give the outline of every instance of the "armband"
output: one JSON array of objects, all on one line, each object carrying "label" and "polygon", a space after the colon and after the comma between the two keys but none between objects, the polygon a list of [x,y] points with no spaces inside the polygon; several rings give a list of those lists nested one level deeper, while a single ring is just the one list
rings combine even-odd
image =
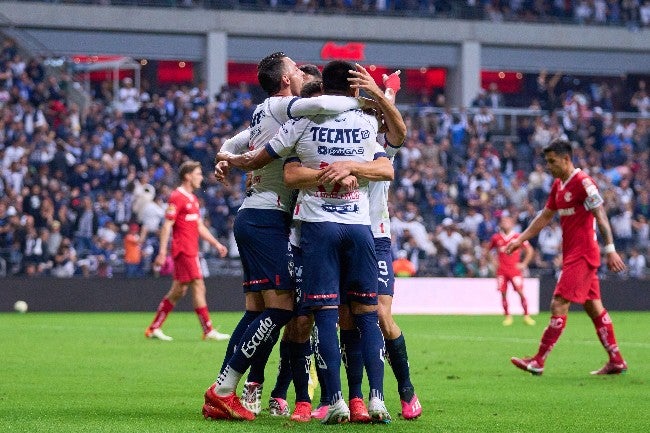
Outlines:
[{"label": "armband", "polygon": [[606,245],[605,244],[604,250],[605,254],[606,252],[607,254],[616,252],[615,245],[611,243]]}]

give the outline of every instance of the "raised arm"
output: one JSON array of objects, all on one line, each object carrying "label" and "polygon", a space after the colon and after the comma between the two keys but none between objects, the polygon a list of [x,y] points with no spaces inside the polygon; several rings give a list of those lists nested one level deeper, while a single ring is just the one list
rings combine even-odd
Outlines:
[{"label": "raised arm", "polygon": [[318,97],[306,98],[294,98],[289,104],[287,108],[287,113],[290,118],[322,114],[335,114],[351,110],[365,107],[365,103],[363,98],[346,97],[329,95],[323,95]]}]

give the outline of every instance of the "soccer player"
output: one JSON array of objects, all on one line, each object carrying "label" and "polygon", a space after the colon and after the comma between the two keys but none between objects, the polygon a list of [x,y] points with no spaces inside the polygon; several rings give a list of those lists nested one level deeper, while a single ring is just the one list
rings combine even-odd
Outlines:
[{"label": "soccer player", "polygon": [[203,340],[228,340],[230,335],[217,332],[212,326],[206,300],[206,289],[199,261],[199,237],[203,238],[215,248],[221,257],[225,257],[228,249],[218,241],[204,224],[199,213],[199,200],[192,192],[200,187],[203,177],[200,163],[192,160],[181,163],[179,170],[179,176],[181,183],[170,195],[164,221],[160,233],[160,250],[154,262],[155,266],[162,266],[166,259],[170,233],[172,238],[171,249],[174,266],[172,287],[160,303],[153,321],[144,333],[146,337],[169,341],[173,338],[163,333],[161,326],[178,301],[186,294],[188,287],[192,288],[192,299],[194,308],[203,329]]},{"label": "soccer player", "polygon": [[609,355],[609,360],[601,369],[591,372],[598,375],[624,373],[628,367],[619,350],[611,319],[601,300],[599,282],[597,273],[600,263],[600,253],[595,231],[596,224],[605,244],[604,250],[608,268],[615,272],[624,271],[625,265],[615,250],[612,233],[604,207],[604,202],[593,180],[572,163],[572,146],[567,140],[555,139],[543,151],[548,169],[555,178],[546,205],[519,237],[510,241],[504,251],[509,254],[521,247],[524,243],[539,233],[558,212],[563,233],[562,246],[562,268],[551,303],[551,314],[550,323],[543,332],[538,351],[534,356],[522,358],[512,357],[511,361],[517,367],[534,375],[541,375],[544,370],[545,360],[565,328],[571,302],[581,304],[592,320],[601,343]]},{"label": "soccer player", "polygon": [[[340,375],[340,356],[337,337],[338,305],[350,302],[355,324],[364,336],[362,349],[370,386],[369,413],[373,420],[380,422],[391,421],[383,400],[383,339],[378,325],[377,304],[377,266],[370,224],[367,184],[369,180],[392,180],[394,173],[392,165],[376,141],[378,125],[375,117],[354,110],[336,115],[311,116],[286,123],[265,148],[239,156],[220,154],[222,158],[241,168],[250,169],[265,165],[274,159],[295,153],[301,164],[285,171],[285,183],[302,188],[295,214],[301,222],[301,246],[303,253],[303,288],[305,292],[305,304],[313,309],[318,333],[318,352],[320,360],[326,368],[325,381],[331,404],[323,423],[336,423],[349,421],[350,411],[342,397]],[[351,89],[348,80],[353,66],[346,62],[335,61],[328,63],[323,72],[323,90],[326,95],[356,96],[359,90]]]},{"label": "soccer player", "polygon": [[[398,384],[403,419],[415,419],[421,415],[422,408],[411,381],[406,344],[403,334],[392,315],[392,304],[395,278],[392,266],[390,221],[388,209],[388,193],[390,181],[378,181],[369,183],[370,218],[378,267],[378,311],[380,327],[385,341],[387,357]],[[407,128],[399,111],[394,104],[396,94],[400,87],[399,71],[384,77],[385,92],[381,91],[370,74],[361,65],[356,65],[356,71],[351,72],[354,77],[351,87],[364,90],[377,102],[383,114],[385,133],[379,136],[383,142],[386,155],[392,160],[401,147],[406,137]],[[357,329],[345,329],[341,325],[341,339],[342,351],[347,355],[349,364],[361,337]],[[357,368],[356,392],[360,392],[360,375]],[[350,376],[356,373],[348,371],[348,382],[355,382]],[[353,412],[351,399],[350,407],[352,416]]]},{"label": "soccer player", "polygon": [[[284,185],[282,178],[283,162],[279,160],[255,168],[251,177],[251,187],[247,190],[245,199],[235,219],[234,232],[244,269],[245,313],[235,329],[218,379],[205,393],[204,417],[215,419],[255,419],[255,413],[244,406],[234,393],[244,372],[255,362],[258,377],[246,384],[246,395],[257,402],[262,389],[264,367],[269,355],[279,336],[280,329],[293,317],[294,301],[289,272],[289,226],[291,219],[292,190]],[[241,154],[247,150],[262,149],[277,132],[279,128],[289,117],[326,112],[336,113],[360,107],[363,102],[354,98],[335,98],[328,96],[301,99],[293,96],[299,93],[302,87],[304,75],[295,62],[283,53],[273,53],[260,61],[258,68],[258,81],[269,96],[254,112],[249,130],[249,141],[243,141],[239,135],[223,144],[222,152]],[[224,179],[229,166],[228,161],[221,159],[215,168],[217,179]],[[301,405],[299,411],[310,414],[312,408]],[[261,409],[261,405],[252,409],[258,413]]]},{"label": "soccer player", "polygon": [[491,250],[497,250],[497,288],[501,293],[504,316],[503,325],[508,326],[512,325],[513,319],[509,312],[507,297],[507,287],[509,282],[520,297],[524,315],[523,320],[525,324],[533,326],[535,322],[528,314],[527,300],[523,291],[523,275],[522,271],[526,269],[533,257],[534,252],[532,247],[528,241],[522,242],[522,248],[524,251],[524,258],[520,261],[521,256],[519,253],[513,254],[509,254],[505,253],[505,248],[510,241],[517,238],[520,235],[514,231],[514,221],[512,217],[505,215],[500,218],[499,226],[501,230],[492,236],[489,243],[486,248],[485,255],[489,255]]}]

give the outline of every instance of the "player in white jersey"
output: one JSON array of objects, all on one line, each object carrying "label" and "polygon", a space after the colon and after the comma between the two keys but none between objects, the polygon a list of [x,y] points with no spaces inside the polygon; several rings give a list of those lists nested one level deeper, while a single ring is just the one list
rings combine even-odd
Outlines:
[{"label": "player in white jersey", "polygon": [[[370,394],[369,413],[374,421],[387,422],[391,419],[383,401],[383,339],[378,326],[377,305],[377,265],[371,231],[367,187],[369,180],[391,180],[394,174],[392,165],[376,141],[378,126],[376,118],[355,110],[335,116],[315,116],[288,122],[265,148],[239,156],[219,154],[234,165],[246,169],[263,166],[272,160],[295,152],[302,164],[295,169],[301,173],[299,206],[295,213],[301,221],[301,244],[304,259],[303,276],[306,304],[312,307],[319,332],[319,355],[326,369],[325,381],[330,398],[330,407],[324,423],[346,422],[349,418],[349,409],[342,398],[339,367],[341,362],[336,328],[338,319],[337,306],[342,303],[350,303],[355,323],[364,335],[363,353],[371,390]],[[355,68],[347,62],[336,61],[328,63],[323,72],[323,89],[326,94],[355,95],[359,92],[349,86],[350,71]]]},{"label": "player in white jersey", "polygon": [[[288,238],[290,219],[289,206],[292,192],[281,182],[282,164],[278,162],[253,173],[251,186],[235,220],[234,232],[243,265],[244,277],[243,285],[246,296],[246,312],[235,329],[218,380],[206,391],[203,411],[205,418],[220,419],[253,419],[256,415],[243,406],[235,394],[236,387],[244,373],[256,359],[263,366],[279,335],[280,329],[293,317],[293,297],[288,265],[290,252]],[[258,81],[270,97],[256,108],[250,127],[250,141],[244,149],[254,149],[264,145],[277,131],[282,122],[291,116],[293,105],[303,103],[292,96],[300,91],[304,75],[292,60],[283,53],[275,53],[261,60],[258,66]],[[306,106],[312,107],[313,112],[322,112],[327,99],[336,103],[336,111],[359,107],[360,102],[353,98],[330,98],[315,100],[306,99]]]}]

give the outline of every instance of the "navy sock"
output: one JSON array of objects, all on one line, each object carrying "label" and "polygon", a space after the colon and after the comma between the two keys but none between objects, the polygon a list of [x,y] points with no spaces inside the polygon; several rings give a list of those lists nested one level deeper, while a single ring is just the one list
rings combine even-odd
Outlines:
[{"label": "navy sock", "polygon": [[318,348],[317,344],[318,338],[318,329],[315,325],[312,330],[312,334],[310,340],[311,345],[314,356],[315,367],[319,383],[320,393],[320,397],[319,406],[324,406],[329,405],[329,400],[325,378],[325,370],[321,366],[319,360]]},{"label": "navy sock", "polygon": [[362,346],[359,329],[347,330],[340,330],[341,350],[341,358],[345,366],[349,390],[348,395],[348,399],[359,398],[363,398],[362,390],[362,386],[364,363],[362,352]]},{"label": "navy sock", "polygon": [[220,372],[224,370],[230,359],[236,351],[239,346],[240,341],[242,337],[246,331],[250,323],[258,317],[262,313],[258,311],[252,311],[246,310],[233,332],[229,340],[223,362],[221,367]]},{"label": "navy sock", "polygon": [[280,356],[278,372],[274,389],[271,392],[271,397],[281,398],[286,400],[288,388],[292,378],[292,374],[290,358],[291,357],[290,350],[290,342],[282,340],[280,342]]},{"label": "navy sock", "polygon": [[317,353],[317,361],[320,367],[324,369],[324,382],[327,388],[327,396],[329,404],[333,404],[342,398],[341,391],[341,384],[340,371],[341,359],[337,333],[338,312],[337,309],[323,309],[314,311],[315,324],[318,328]]},{"label": "navy sock", "polygon": [[407,350],[405,340],[403,334],[399,334],[401,335],[395,339],[385,341],[388,358],[391,367],[397,381],[400,398],[405,401],[409,401],[412,399],[414,392],[414,387],[410,380],[410,375]]},{"label": "navy sock", "polygon": [[383,400],[383,388],[384,366],[383,358],[384,348],[384,340],[379,325],[377,311],[353,315],[355,323],[361,335],[362,348],[363,358],[370,388],[370,398],[377,397]]},{"label": "navy sock", "polygon": [[248,327],[241,339],[241,343],[228,363],[231,368],[238,372],[245,372],[250,366],[255,356],[263,357],[271,351],[274,345],[279,337],[281,328],[293,317],[293,311],[273,308],[269,308],[260,314]]},{"label": "navy sock", "polygon": [[273,339],[272,344],[266,344],[260,347],[258,351],[254,357],[252,357],[250,369],[249,373],[247,377],[247,382],[251,382],[263,384],[265,380],[265,369],[269,358],[280,336],[280,331],[273,333],[271,338]]},{"label": "navy sock", "polygon": [[309,380],[309,376],[310,360],[312,352],[310,344],[308,341],[303,343],[290,343],[291,347],[291,369],[296,395],[296,402],[312,402],[308,392]]}]

